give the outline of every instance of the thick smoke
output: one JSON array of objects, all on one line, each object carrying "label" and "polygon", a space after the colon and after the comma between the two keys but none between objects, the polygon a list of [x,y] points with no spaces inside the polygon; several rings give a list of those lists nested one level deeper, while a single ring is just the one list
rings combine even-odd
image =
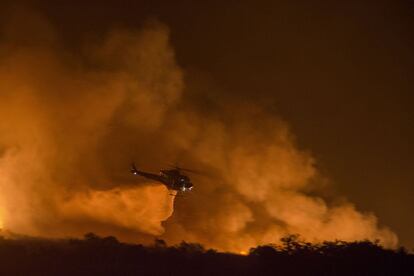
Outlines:
[{"label": "thick smoke", "polygon": [[[386,228],[379,228],[375,215],[358,212],[349,202],[329,203],[321,197],[315,196],[317,190],[312,183],[317,183],[319,178],[311,155],[297,148],[285,122],[268,114],[257,105],[219,100],[211,105],[210,113],[201,111],[199,95],[185,88],[183,73],[176,63],[167,28],[155,21],[138,30],[111,30],[103,37],[80,47],[65,48],[53,27],[42,17],[29,12],[19,11],[11,14],[1,28],[0,58],[0,203],[3,227],[14,232],[53,237],[80,235],[91,231],[103,235],[115,235],[124,240],[140,242],[159,236],[172,243],[184,240],[223,250],[238,251],[263,243],[277,243],[282,236],[293,233],[313,242],[328,239],[380,239],[385,246],[396,246],[396,235]],[[180,198],[171,197],[165,187],[131,176],[127,169],[132,160],[143,169],[154,171],[172,162],[205,171],[207,176],[192,176],[196,186],[193,194]]]}]

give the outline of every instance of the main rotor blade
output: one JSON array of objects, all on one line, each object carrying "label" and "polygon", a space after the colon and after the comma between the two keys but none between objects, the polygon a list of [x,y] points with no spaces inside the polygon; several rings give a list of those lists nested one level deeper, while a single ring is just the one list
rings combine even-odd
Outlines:
[{"label": "main rotor blade", "polygon": [[205,175],[205,173],[201,171],[185,168],[180,167],[175,165],[169,165],[170,167],[179,171],[183,171],[195,174],[201,175]]}]

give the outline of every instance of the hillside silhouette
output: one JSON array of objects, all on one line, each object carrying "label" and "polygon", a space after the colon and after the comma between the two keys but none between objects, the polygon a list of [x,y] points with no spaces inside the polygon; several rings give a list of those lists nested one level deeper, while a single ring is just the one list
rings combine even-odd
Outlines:
[{"label": "hillside silhouette", "polygon": [[414,275],[414,256],[402,248],[395,250],[384,249],[376,242],[365,241],[355,242],[348,242],[338,241],[313,244],[301,241],[294,235],[282,238],[282,245],[268,245],[260,246],[251,249],[247,256],[228,253],[223,253],[205,249],[202,245],[183,242],[176,246],[169,246],[162,240],[156,240],[152,246],[122,243],[112,236],[102,237],[90,233],[85,235],[83,239],[75,239],[53,240],[23,237],[17,238],[10,238],[0,237],[0,275]]}]

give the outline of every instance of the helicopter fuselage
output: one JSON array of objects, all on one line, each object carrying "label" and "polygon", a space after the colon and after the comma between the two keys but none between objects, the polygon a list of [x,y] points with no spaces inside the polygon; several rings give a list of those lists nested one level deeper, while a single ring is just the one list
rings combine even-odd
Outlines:
[{"label": "helicopter fuselage", "polygon": [[180,173],[180,171],[176,169],[170,170],[161,170],[159,174],[155,174],[141,171],[137,170],[133,164],[131,171],[134,175],[138,175],[154,181],[159,182],[163,184],[170,190],[181,192],[191,191],[194,185],[190,181],[189,177],[185,175]]}]

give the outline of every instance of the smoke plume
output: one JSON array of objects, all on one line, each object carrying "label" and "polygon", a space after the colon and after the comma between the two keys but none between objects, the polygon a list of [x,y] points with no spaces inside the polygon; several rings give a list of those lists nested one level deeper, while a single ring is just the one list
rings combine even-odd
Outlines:
[{"label": "smoke plume", "polygon": [[[266,112],[257,104],[210,98],[211,106],[208,113],[199,105],[205,96],[185,86],[184,74],[176,63],[167,27],[157,22],[148,23],[139,30],[110,29],[103,37],[87,42],[81,47],[65,47],[53,25],[35,13],[19,10],[10,14],[0,27],[0,214],[3,227],[13,232],[50,237],[78,236],[90,231],[103,235],[116,235],[122,240],[138,242],[160,237],[173,244],[181,241],[198,242],[209,247],[237,252],[262,243],[275,243],[286,234],[298,234],[310,241],[333,239],[351,240],[378,239],[386,246],[396,246],[396,235],[385,227],[380,227],[374,214],[360,212],[349,202],[329,201],[318,195],[315,185],[321,178],[315,167],[315,161],[310,154],[297,147],[286,122]],[[128,167],[133,160],[142,170],[155,171],[171,163],[191,167],[206,172],[205,176],[192,176],[196,190],[189,196],[173,198],[165,187],[130,175]]]}]

